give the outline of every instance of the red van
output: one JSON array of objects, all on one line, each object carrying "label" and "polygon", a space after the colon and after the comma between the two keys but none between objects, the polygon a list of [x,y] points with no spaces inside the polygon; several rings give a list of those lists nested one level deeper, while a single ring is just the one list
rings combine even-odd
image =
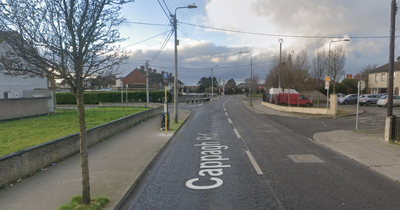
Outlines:
[{"label": "red van", "polygon": [[[290,105],[293,106],[297,106],[297,105],[309,107],[313,106],[313,102],[305,96],[302,94],[294,93],[290,93]],[[275,103],[281,105],[288,105],[289,97],[289,93],[277,93],[275,99]]]}]

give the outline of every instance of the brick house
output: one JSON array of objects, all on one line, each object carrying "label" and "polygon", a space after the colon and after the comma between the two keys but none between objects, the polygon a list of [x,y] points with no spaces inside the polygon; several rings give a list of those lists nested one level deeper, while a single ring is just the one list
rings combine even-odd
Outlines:
[{"label": "brick house", "polygon": [[[372,94],[388,93],[388,79],[389,63],[384,65],[370,71],[368,74],[368,91]],[[399,94],[400,82],[400,57],[398,57],[396,62],[394,62],[394,74],[393,83],[394,91],[393,93],[397,95]]]},{"label": "brick house", "polygon": [[[146,86],[146,74],[145,67],[141,65],[140,69],[137,68],[131,72],[126,76],[122,79],[123,86],[125,87],[126,84],[128,84],[128,88],[133,86],[138,87],[138,85],[144,85],[141,87],[145,88]],[[162,74],[165,72],[157,73],[156,69],[148,68],[149,72],[149,89],[152,90],[164,90],[163,78]],[[174,78],[170,72],[168,80],[167,90],[173,90]],[[183,92],[184,83],[183,83],[179,80],[178,79],[178,84],[179,92]]]}]

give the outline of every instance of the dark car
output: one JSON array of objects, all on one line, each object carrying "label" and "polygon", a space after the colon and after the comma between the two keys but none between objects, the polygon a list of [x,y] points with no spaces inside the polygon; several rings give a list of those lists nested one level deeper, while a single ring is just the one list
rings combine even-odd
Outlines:
[{"label": "dark car", "polygon": [[346,104],[356,104],[357,102],[357,96],[359,95],[355,94],[350,94],[348,95],[347,95],[343,98],[339,100],[339,104],[343,105],[342,104],[348,105]]},{"label": "dark car", "polygon": [[382,95],[380,94],[367,94],[360,96],[359,103],[361,105],[371,106],[371,104],[376,104],[379,99]]}]

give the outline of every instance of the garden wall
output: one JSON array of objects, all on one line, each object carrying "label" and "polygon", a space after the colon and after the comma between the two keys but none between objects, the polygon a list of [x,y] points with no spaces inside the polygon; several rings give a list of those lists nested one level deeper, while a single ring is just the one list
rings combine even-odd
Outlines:
[{"label": "garden wall", "polygon": [[[62,160],[75,154],[79,153],[80,144],[79,137],[79,133],[74,134],[57,139],[26,149],[0,157],[0,187],[11,183],[15,181],[29,176],[35,173],[41,169],[47,167],[51,164]],[[97,143],[121,132],[133,126],[137,123],[160,114],[164,107],[160,106],[155,108],[120,119],[92,128],[87,131],[88,147]]]}]

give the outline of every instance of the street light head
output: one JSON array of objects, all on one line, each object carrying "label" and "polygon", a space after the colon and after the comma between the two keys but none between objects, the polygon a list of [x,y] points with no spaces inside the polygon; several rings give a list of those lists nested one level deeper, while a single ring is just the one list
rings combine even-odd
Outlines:
[{"label": "street light head", "polygon": [[278,41],[279,43],[283,43],[285,41],[281,38],[279,38]]},{"label": "street light head", "polygon": [[193,5],[188,5],[187,8],[192,9],[197,8],[197,4],[196,6],[194,2]]}]

